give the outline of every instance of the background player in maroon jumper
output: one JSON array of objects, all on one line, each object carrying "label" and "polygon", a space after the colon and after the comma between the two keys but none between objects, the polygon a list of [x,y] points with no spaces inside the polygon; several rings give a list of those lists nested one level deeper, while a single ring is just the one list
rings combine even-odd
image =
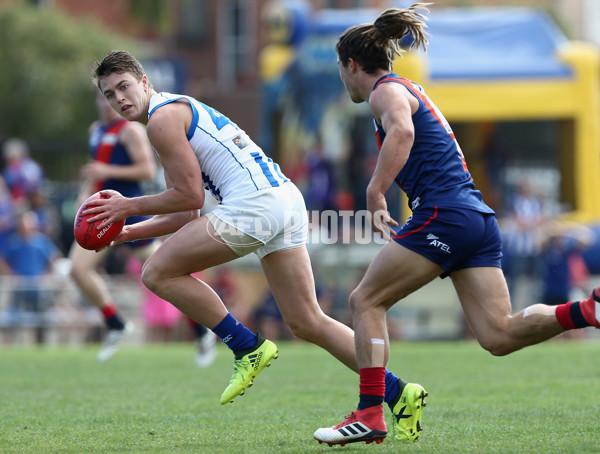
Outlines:
[{"label": "background player in maroon jumper", "polygon": [[[131,196],[143,194],[141,184],[143,180],[151,180],[156,172],[156,162],[149,142],[141,125],[129,122],[118,115],[98,90],[95,99],[100,119],[91,125],[89,141],[92,160],[81,168],[81,172],[84,182],[78,197],[77,206],[94,193],[102,189],[113,189]],[[102,362],[112,357],[117,350],[124,336],[133,329],[133,325],[124,321],[116,306],[106,283],[96,269],[107,253],[107,249],[97,252],[84,249],[74,241],[69,254],[71,262],[71,277],[88,302],[101,309],[107,330],[105,342],[98,354],[97,359]],[[150,255],[155,246],[148,244],[139,245],[140,252],[147,249],[146,256]],[[137,221],[133,219],[127,222]]]},{"label": "background player in maroon jumper", "polygon": [[[496,356],[506,355],[527,346],[541,342],[570,329],[592,326],[600,327],[600,288],[596,288],[587,300],[567,303],[554,307],[536,303],[513,316],[508,289],[501,268],[501,238],[494,213],[482,200],[480,192],[476,190],[450,126],[419,85],[390,73],[394,57],[402,52],[397,41],[410,34],[414,38],[413,46],[426,48],[428,42],[422,15],[417,10],[427,11],[424,4],[416,4],[406,9],[391,8],[383,12],[374,23],[353,26],[342,34],[336,46],[340,76],[353,102],[367,102],[373,114],[380,146],[378,161],[367,190],[367,207],[375,230],[393,239],[382,248],[367,270],[364,277],[350,297],[360,378],[360,397],[358,408],[336,427],[318,429],[314,435],[317,440],[331,444],[342,444],[359,441],[381,441],[388,434],[383,415],[384,375],[389,356],[389,341],[386,326],[386,313],[395,303],[439,276],[451,278],[468,321],[481,346]],[[397,222],[390,218],[384,194],[394,180],[406,193],[413,213],[404,226],[397,228]],[[407,395],[406,414],[412,414],[412,440],[420,433],[420,414],[425,393]]]}]

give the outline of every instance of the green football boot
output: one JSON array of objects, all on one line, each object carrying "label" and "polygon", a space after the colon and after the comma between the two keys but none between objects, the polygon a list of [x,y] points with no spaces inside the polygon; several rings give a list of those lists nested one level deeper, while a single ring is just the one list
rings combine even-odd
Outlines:
[{"label": "green football boot", "polygon": [[270,366],[271,360],[278,358],[278,350],[276,344],[263,338],[257,332],[257,342],[255,346],[249,349],[240,351],[235,354],[234,365],[234,370],[229,385],[225,390],[221,396],[220,401],[222,405],[233,401],[236,396],[244,394],[246,388],[252,386],[253,382],[265,367]]},{"label": "green football boot", "polygon": [[393,436],[396,440],[405,441],[416,441],[419,437],[421,430],[421,421],[423,409],[426,405],[424,399],[429,395],[420,384],[407,383],[398,401],[391,406],[393,415],[392,428]]}]

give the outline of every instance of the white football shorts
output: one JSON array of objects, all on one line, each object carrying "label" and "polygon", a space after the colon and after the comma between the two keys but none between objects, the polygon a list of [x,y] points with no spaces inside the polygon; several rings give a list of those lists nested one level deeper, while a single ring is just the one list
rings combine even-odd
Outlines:
[{"label": "white football shorts", "polygon": [[226,199],[205,215],[221,240],[241,257],[253,252],[261,259],[272,252],[304,246],[307,240],[308,226],[308,218],[305,204],[302,194],[292,182],[287,182],[283,185],[258,191],[250,195],[233,199]]}]

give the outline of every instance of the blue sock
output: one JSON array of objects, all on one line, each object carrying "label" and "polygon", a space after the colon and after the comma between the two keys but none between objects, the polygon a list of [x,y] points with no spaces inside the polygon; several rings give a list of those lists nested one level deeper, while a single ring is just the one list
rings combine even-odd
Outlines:
[{"label": "blue sock", "polygon": [[243,350],[248,349],[255,346],[257,341],[257,336],[253,333],[241,323],[236,320],[230,313],[212,330],[234,353]]},{"label": "blue sock", "polygon": [[385,381],[385,393],[384,400],[391,408],[395,404],[402,392],[406,383],[392,373],[388,370],[386,370]]}]

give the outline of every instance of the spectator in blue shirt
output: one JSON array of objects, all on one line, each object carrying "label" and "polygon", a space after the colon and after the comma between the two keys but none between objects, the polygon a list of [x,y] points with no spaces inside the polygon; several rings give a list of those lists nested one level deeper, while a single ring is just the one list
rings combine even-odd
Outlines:
[{"label": "spectator in blue shirt", "polygon": [[43,343],[43,326],[41,314],[44,308],[44,299],[45,295],[42,288],[43,277],[51,272],[53,263],[61,255],[59,250],[49,237],[39,231],[37,217],[33,211],[23,211],[18,218],[17,231],[10,237],[0,252],[0,268],[4,274],[19,277],[11,281],[16,284],[8,314],[9,323],[13,326],[27,324],[37,327],[36,342]]}]

